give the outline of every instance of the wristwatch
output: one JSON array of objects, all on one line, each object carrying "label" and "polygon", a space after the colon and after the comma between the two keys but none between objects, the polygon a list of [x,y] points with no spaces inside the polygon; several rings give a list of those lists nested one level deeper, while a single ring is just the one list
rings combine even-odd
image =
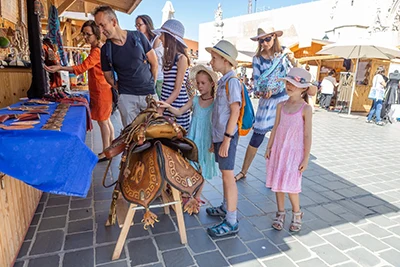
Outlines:
[{"label": "wristwatch", "polygon": [[234,137],[234,135],[231,135],[225,132],[224,134],[225,136],[230,138],[233,139]]}]

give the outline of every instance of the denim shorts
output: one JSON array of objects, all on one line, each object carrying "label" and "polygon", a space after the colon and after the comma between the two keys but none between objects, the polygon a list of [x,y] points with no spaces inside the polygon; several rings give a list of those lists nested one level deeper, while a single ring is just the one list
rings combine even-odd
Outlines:
[{"label": "denim shorts", "polygon": [[239,136],[237,131],[236,133],[232,139],[231,139],[227,157],[220,157],[219,154],[219,150],[222,143],[223,142],[214,143],[214,148],[215,160],[218,164],[220,170],[234,170],[235,160]]}]

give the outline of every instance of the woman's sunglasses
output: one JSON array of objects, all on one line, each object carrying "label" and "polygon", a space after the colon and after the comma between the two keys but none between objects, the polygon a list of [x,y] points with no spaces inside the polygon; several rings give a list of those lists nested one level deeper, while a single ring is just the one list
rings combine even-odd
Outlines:
[{"label": "woman's sunglasses", "polygon": [[261,37],[259,40],[260,45],[261,44],[265,42],[267,42],[267,43],[271,41],[272,40],[272,36],[269,36],[263,39]]}]

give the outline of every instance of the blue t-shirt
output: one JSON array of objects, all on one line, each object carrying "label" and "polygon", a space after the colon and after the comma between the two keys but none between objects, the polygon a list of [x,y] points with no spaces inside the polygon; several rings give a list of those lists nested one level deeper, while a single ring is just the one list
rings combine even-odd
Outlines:
[{"label": "blue t-shirt", "polygon": [[[153,76],[150,69],[150,64],[145,60],[143,53],[147,54],[152,49],[149,42],[143,33],[138,32],[143,51],[136,42],[133,31],[127,31],[127,38],[125,44],[121,46],[115,44],[111,42],[112,48],[112,56],[113,66],[118,78],[118,88],[119,94],[142,95],[155,94],[155,85]],[[104,72],[111,71],[111,68],[108,60],[106,56],[106,44],[101,49],[101,67]]]}]

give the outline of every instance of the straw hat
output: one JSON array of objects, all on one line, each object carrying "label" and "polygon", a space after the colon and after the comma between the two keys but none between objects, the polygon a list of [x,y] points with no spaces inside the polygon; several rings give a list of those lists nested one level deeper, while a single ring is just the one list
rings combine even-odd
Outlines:
[{"label": "straw hat", "polygon": [[[200,71],[204,71],[208,74],[210,75],[215,86],[217,86],[218,80],[218,75],[210,68],[204,65],[200,64],[191,68],[189,75],[189,79],[191,80],[195,80],[196,78],[197,73]],[[197,87],[196,83],[194,83],[195,85],[193,86],[197,88]]]},{"label": "straw hat", "polygon": [[227,60],[236,68],[238,64],[236,60],[238,55],[238,52],[235,46],[229,42],[225,40],[222,40],[212,47],[206,47],[206,51],[210,53],[214,52],[218,54]]},{"label": "straw hat", "polygon": [[268,35],[274,34],[278,37],[279,37],[283,35],[283,31],[279,30],[277,31],[273,28],[275,27],[265,27],[264,29],[260,28],[257,29],[257,36],[250,38],[250,39],[254,41],[258,41],[261,38]]},{"label": "straw hat", "polygon": [[161,35],[161,33],[167,33],[174,37],[174,38],[186,47],[187,47],[183,39],[184,33],[185,33],[185,29],[182,23],[179,21],[175,19],[172,19],[165,21],[161,28],[152,31],[157,35]]},{"label": "straw hat", "polygon": [[291,83],[295,86],[299,88],[315,87],[312,83],[311,81],[312,77],[310,73],[304,69],[295,67],[295,68],[290,69],[290,70],[285,78],[284,78],[278,80],[283,80],[287,81]]}]

